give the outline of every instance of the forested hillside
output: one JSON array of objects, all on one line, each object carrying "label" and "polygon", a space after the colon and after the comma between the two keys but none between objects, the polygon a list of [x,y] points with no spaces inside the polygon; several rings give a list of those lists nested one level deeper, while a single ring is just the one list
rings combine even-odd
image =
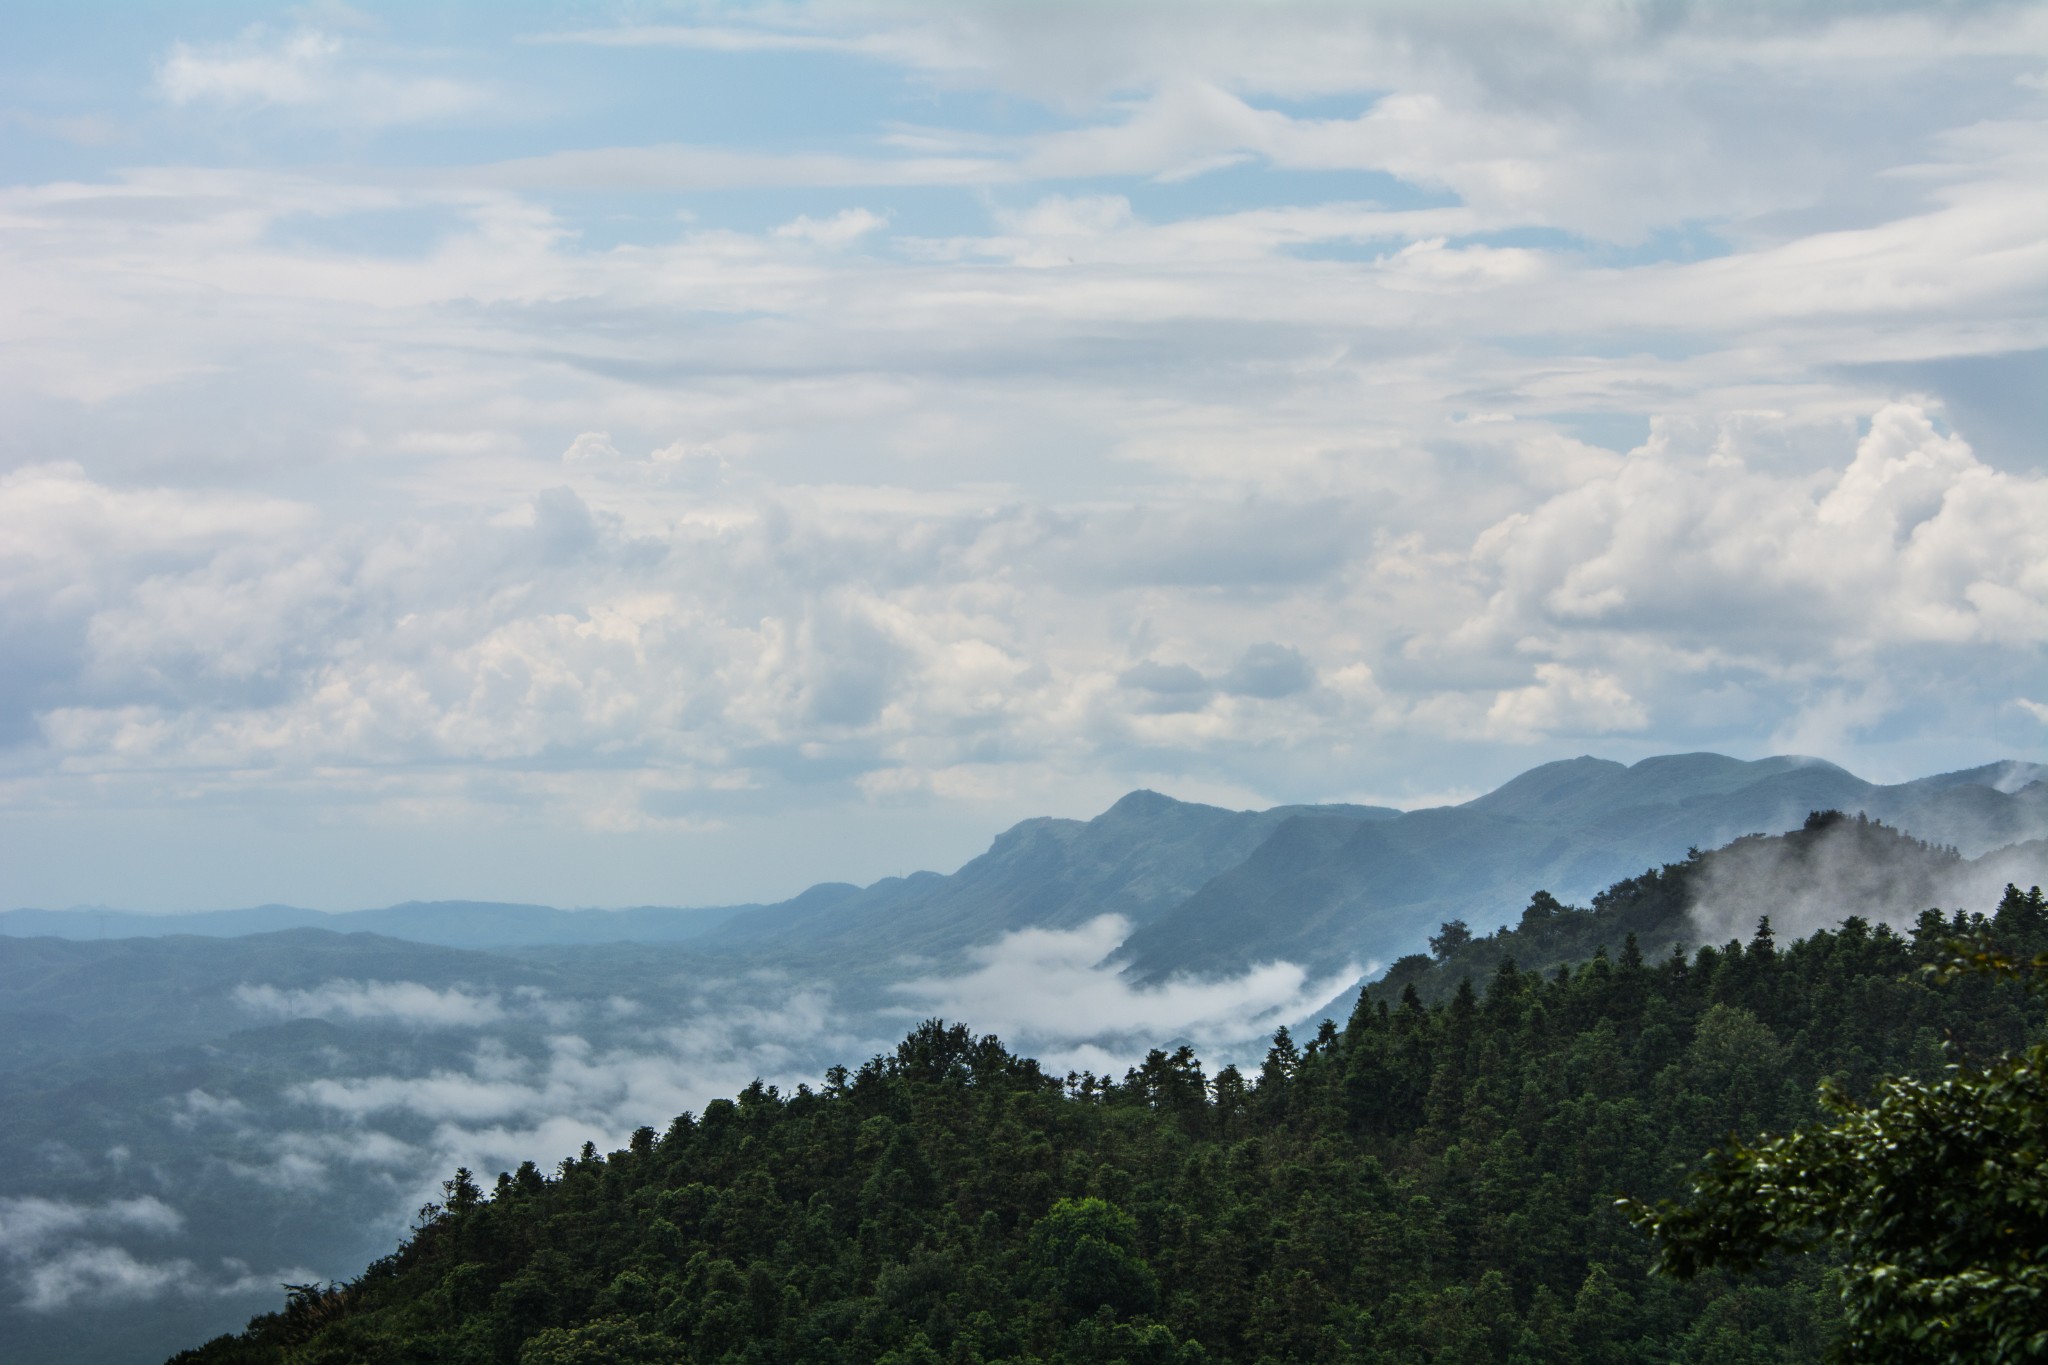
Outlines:
[{"label": "forested hillside", "polygon": [[1725,1133],[1787,1128],[1813,1117],[1815,1083],[1830,1076],[1857,1094],[1886,1072],[1939,1070],[1951,1048],[1979,1057],[2022,1043],[2040,1022],[2018,990],[1979,978],[1944,982],[1918,972],[1954,933],[1987,929],[2014,952],[2048,949],[2043,899],[2010,890],[1993,918],[1927,915],[1909,937],[1857,919],[1782,946],[1765,927],[1743,942],[1647,960],[1627,936],[1558,971],[1521,970],[1510,958],[1427,1004],[1411,982],[1392,1000],[1367,992],[1344,1028],[1276,1040],[1258,1075],[1207,1074],[1192,1053],[1157,1051],[1121,1078],[1054,1076],[962,1026],[926,1022],[889,1054],[785,1095],[760,1084],[604,1156],[591,1148],[547,1175],[528,1166],[483,1190],[461,1171],[403,1246],[348,1285],[298,1287],[285,1310],[176,1358],[185,1365],[378,1361],[514,1363],[721,1361],[911,1362],[1056,1361],[1806,1362],[1819,1358],[1837,1326],[1834,1301],[1814,1264],[1777,1264],[1748,1280],[1651,1278],[1646,1245],[1612,1208],[1615,1195],[1665,1196]]},{"label": "forested hillside", "polygon": [[[1830,809],[1810,812],[1800,827],[1778,836],[1748,835],[1713,850],[1692,849],[1684,859],[1620,880],[1592,897],[1588,907],[1568,906],[1546,891],[1536,891],[1515,924],[1475,936],[1462,920],[1447,922],[1429,941],[1431,953],[1404,956],[1365,990],[1379,999],[1395,1000],[1412,982],[1426,1002],[1445,996],[1467,977],[1483,981],[1506,958],[1535,969],[1584,962],[1599,949],[1634,937],[1642,952],[1658,956],[1676,946],[1716,941],[1720,921],[1739,921],[1745,933],[1766,910],[1782,932],[1790,921],[1821,919],[1830,927],[1852,906],[1869,918],[1903,924],[1917,918],[1908,908],[1937,906],[1965,862],[1953,847],[1933,844],[1868,817]],[[2039,844],[2006,850],[2009,870],[2025,875],[2043,857]]]}]

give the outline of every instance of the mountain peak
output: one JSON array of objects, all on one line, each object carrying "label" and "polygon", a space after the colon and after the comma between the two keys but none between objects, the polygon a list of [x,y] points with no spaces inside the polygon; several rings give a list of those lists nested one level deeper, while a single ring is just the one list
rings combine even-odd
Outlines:
[{"label": "mountain peak", "polygon": [[1628,771],[1625,765],[1615,761],[1586,756],[1548,763],[1522,773],[1493,791],[1466,803],[1465,808],[1511,814],[1524,809],[1544,806],[1608,781]]},{"label": "mountain peak", "polygon": [[1907,787],[1936,790],[1965,786],[1982,786],[2007,795],[2017,792],[2034,783],[2048,778],[2048,766],[2015,759],[2004,759],[1975,767],[1921,778],[1900,785]]},{"label": "mountain peak", "polygon": [[1119,817],[1151,817],[1189,804],[1149,789],[1137,789],[1128,793],[1116,802],[1098,818]]}]

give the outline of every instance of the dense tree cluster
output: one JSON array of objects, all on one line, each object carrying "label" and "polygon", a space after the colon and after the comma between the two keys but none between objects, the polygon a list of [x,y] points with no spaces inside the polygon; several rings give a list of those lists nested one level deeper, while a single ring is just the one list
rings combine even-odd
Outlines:
[{"label": "dense tree cluster", "polygon": [[2011,893],[1996,919],[1928,914],[1910,936],[1859,920],[1782,947],[1764,924],[1752,939],[1646,961],[1630,937],[1572,967],[1527,972],[1507,958],[1430,1004],[1412,979],[1394,995],[1366,992],[1342,1030],[1328,1023],[1302,1044],[1282,1032],[1256,1076],[1206,1072],[1190,1050],[1156,1051],[1122,1077],[1056,1076],[961,1026],[926,1022],[889,1055],[785,1095],[759,1083],[606,1156],[589,1148],[548,1176],[527,1164],[486,1191],[460,1171],[410,1240],[352,1284],[293,1287],[286,1309],[177,1358],[181,1365],[379,1361],[517,1365],[652,1365],[656,1362],[1469,1362],[1757,1365],[1818,1359],[1843,1327],[1839,1296],[1810,1258],[1771,1258],[1740,1282],[1711,1270],[1687,1280],[1652,1274],[1649,1243],[1614,1209],[1616,1195],[1675,1196],[1702,1154],[1732,1132],[1782,1131],[1817,1118],[1816,1084],[1867,1095],[1887,1073],[1937,1074],[1956,1053],[1985,1059],[2025,1043],[2036,1018],[2024,993],[2009,983],[1923,974],[1955,934],[1994,932],[2020,952],[2045,948],[2040,900]]},{"label": "dense tree cluster", "polygon": [[1612,948],[1633,933],[1644,953],[1659,957],[1675,945],[1698,940],[1691,912],[1712,886],[1751,887],[1757,915],[1771,913],[1771,895],[1798,888],[1825,888],[1829,902],[1849,906],[1877,906],[1907,914],[1939,902],[1961,860],[1956,848],[1925,842],[1865,815],[1826,810],[1811,812],[1800,829],[1780,836],[1746,835],[1711,851],[1692,850],[1687,858],[1618,882],[1593,897],[1590,907],[1570,907],[1546,891],[1536,891],[1516,924],[1478,936],[1461,920],[1450,921],[1428,939],[1431,952],[1398,959],[1373,990],[1394,1000],[1409,982],[1416,984],[1426,1002],[1445,997],[1466,975],[1483,982],[1504,958],[1512,958],[1527,969],[1582,963],[1602,946]]},{"label": "dense tree cluster", "polygon": [[[1623,1201],[1624,1211],[1658,1238],[1658,1267],[1683,1278],[1710,1266],[1750,1267],[1772,1253],[1825,1249],[1839,1255],[1848,1358],[1981,1365],[2048,1359],[2048,1041],[1984,1060],[1961,1059],[1937,1077],[1888,1077],[1864,1103],[1823,1082],[1828,1120],[1753,1145],[1737,1139],[1715,1152],[1691,1181],[1684,1203]],[[2015,958],[1988,939],[1962,945],[1944,975],[1979,974],[2022,981],[2037,991],[2048,989],[2048,951]],[[2007,941],[2038,941],[2048,910],[2038,887],[2025,897],[2009,889],[1995,926]]]}]

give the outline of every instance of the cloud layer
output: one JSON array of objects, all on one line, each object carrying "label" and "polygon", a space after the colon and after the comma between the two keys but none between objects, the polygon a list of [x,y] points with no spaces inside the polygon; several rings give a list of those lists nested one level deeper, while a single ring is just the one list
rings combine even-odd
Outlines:
[{"label": "cloud layer", "polygon": [[50,1314],[81,1306],[116,1305],[170,1296],[226,1297],[274,1287],[280,1279],[304,1281],[313,1277],[300,1269],[256,1276],[244,1262],[223,1260],[210,1272],[187,1256],[143,1257],[111,1240],[141,1238],[159,1244],[185,1230],[186,1217],[160,1199],[147,1195],[90,1204],[36,1196],[0,1199],[0,1265],[14,1282],[20,1306],[35,1314]]},{"label": "cloud layer", "polygon": [[254,1013],[285,1018],[320,1018],[357,1021],[382,1021],[426,1027],[479,1027],[505,1019],[506,1010],[495,994],[476,994],[459,987],[437,989],[415,982],[363,982],[336,979],[306,990],[242,983],[233,993],[238,1004]]},{"label": "cloud layer", "polygon": [[1356,982],[1364,969],[1356,964],[1325,980],[1312,980],[1303,968],[1288,962],[1265,963],[1236,978],[1205,980],[1178,978],[1149,988],[1131,985],[1108,960],[1130,931],[1129,923],[1111,914],[1069,931],[1034,929],[1014,932],[973,953],[973,969],[961,975],[915,979],[896,988],[914,1006],[904,1014],[966,1020],[979,1030],[994,1032],[1055,1070],[1090,1069],[1114,1076],[1164,1040],[1186,1039],[1213,1062],[1237,1060],[1262,1050],[1266,1035],[1307,1015]]},{"label": "cloud layer", "polygon": [[[2004,376],[2039,371],[2048,319],[2048,27],[2030,6],[1874,13],[1297,6],[1258,15],[1133,5],[1110,14],[821,7],[573,33],[509,32],[500,57],[428,43],[395,15],[164,33],[134,96],[164,139],[1,183],[5,439],[0,452],[0,816],[19,850],[0,899],[202,904],[241,895],[343,904],[420,894],[429,868],[465,879],[449,893],[571,900],[734,899],[944,860],[929,830],[1090,807],[1140,782],[1239,804],[1470,790],[1562,753],[1804,749],[1885,777],[2041,750],[2045,475]],[[149,848],[205,847],[214,830],[287,827],[298,844],[230,889],[196,871],[80,871],[89,830],[112,820]],[[463,832],[514,827],[564,873],[540,893]],[[743,95],[799,74],[831,117],[771,129]],[[652,117],[680,72],[722,115]],[[819,827],[816,855],[762,856],[786,820]]]}]

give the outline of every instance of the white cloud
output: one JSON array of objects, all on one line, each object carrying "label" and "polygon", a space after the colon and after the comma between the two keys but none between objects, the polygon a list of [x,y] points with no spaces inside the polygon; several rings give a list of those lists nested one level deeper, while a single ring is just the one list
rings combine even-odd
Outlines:
[{"label": "white cloud", "polygon": [[[1512,740],[1646,733],[1697,716],[1703,679],[1739,680],[1766,732],[1790,734],[1807,707],[1845,718],[1844,688],[1876,706],[1828,741],[1837,748],[1898,709],[1938,704],[1948,674],[1914,672],[1913,649],[1983,648],[2015,658],[2048,640],[2047,480],[1987,466],[1915,404],[1881,408],[1860,440],[1836,421],[1670,420],[1628,457],[1576,447],[1520,423],[1483,429],[1524,462],[1517,481],[1466,498],[1448,527],[1361,534],[1390,514],[1376,490],[1336,485],[1319,499],[1064,508],[809,489],[657,483],[669,462],[626,456],[614,437],[579,436],[565,469],[578,482],[534,494],[525,517],[492,524],[437,516],[375,529],[322,519],[298,504],[121,490],[68,471],[29,470],[0,482],[0,518],[36,551],[0,561],[0,599],[37,627],[20,635],[68,689],[35,720],[53,764],[143,793],[165,773],[268,771],[285,781],[424,797],[444,788],[436,764],[493,763],[496,800],[565,810],[598,829],[703,820],[793,765],[828,753],[873,794],[916,792],[997,744],[1013,766],[1111,764],[1167,748],[1224,755],[1276,744],[1304,756],[1330,734],[1413,733]],[[504,1002],[393,983],[248,997],[251,1008],[479,1022]],[[1789,466],[1774,450],[1789,439],[1804,453]]]},{"label": "white cloud", "polygon": [[2047,479],[2004,473],[1978,462],[1964,441],[1938,433],[1923,408],[1897,403],[1878,411],[1846,467],[1784,474],[1744,455],[1742,424],[1696,433],[1672,426],[1604,475],[1490,527],[1477,541],[1475,559],[1494,573],[1498,585],[1485,611],[1459,627],[1455,639],[1555,640],[1599,630],[1770,666],[1823,669],[1897,645],[1982,643],[2033,647],[2048,641]]},{"label": "white cloud", "polygon": [[1109,959],[1131,929],[1127,921],[1108,914],[1074,930],[1031,929],[1010,933],[970,954],[975,966],[962,975],[916,979],[898,985],[897,991],[914,1003],[904,1016],[937,1014],[1001,1036],[1013,1049],[1042,1058],[1053,1070],[1126,1066],[1162,1040],[1185,1036],[1214,1059],[1243,1051],[1282,1024],[1294,1022],[1356,981],[1363,970],[1355,964],[1327,979],[1311,979],[1305,969],[1285,961],[1260,965],[1236,977],[1210,980],[1178,978],[1156,985],[1133,986]]},{"label": "white cloud", "polygon": [[17,1261],[39,1258],[50,1245],[78,1234],[129,1231],[152,1235],[177,1234],[184,1227],[184,1216],[154,1196],[142,1196],[88,1204],[37,1196],[0,1199],[0,1254]]},{"label": "white cloud", "polygon": [[587,1140],[613,1150],[635,1129],[734,1094],[758,1077],[785,1089],[817,1079],[828,1066],[888,1051],[909,1020],[936,1012],[1001,1036],[1013,1049],[1059,1067],[1110,1069],[1133,1063],[1165,1037],[1193,1038],[1213,1064],[1257,1055],[1273,1028],[1325,1003],[1358,973],[1314,981],[1290,963],[1267,964],[1234,978],[1133,987],[1104,962],[1129,927],[1111,916],[1072,931],[1012,933],[976,952],[966,972],[908,979],[880,1004],[840,1003],[827,990],[771,976],[695,980],[681,994],[615,1000],[583,1031],[539,1038],[508,1027],[480,1040],[463,1065],[429,1070],[315,1074],[288,1087],[280,1097],[300,1114],[257,1106],[228,1115],[236,1133],[220,1147],[229,1169],[244,1179],[278,1191],[320,1191],[341,1182],[385,1191],[393,1210],[410,1210],[457,1164],[487,1172],[573,1153]]},{"label": "white cloud", "polygon": [[739,1088],[758,1075],[807,1074],[824,1064],[816,1061],[819,1049],[845,1041],[823,991],[810,987],[792,992],[773,1008],[749,1005],[737,992],[695,1002],[660,1027],[638,1027],[602,1047],[575,1033],[552,1036],[542,1056],[526,1056],[489,1037],[480,1044],[469,1068],[426,1074],[317,1078],[292,1088],[295,1100],[359,1122],[381,1115],[406,1115],[448,1125],[451,1132],[557,1118],[622,1132]]},{"label": "white cloud", "polygon": [[[1783,943],[1833,927],[1852,915],[1907,931],[1924,910],[1993,912],[2007,884],[2036,885],[2048,868],[2048,856],[2025,844],[1993,853],[1974,863],[1899,865],[1873,856],[1871,848],[1840,827],[1795,853],[1775,844],[1738,845],[1711,863],[1686,911],[1700,942],[1719,944],[1732,939],[1747,940],[1755,930],[1757,906],[1767,906],[1774,933]],[[2018,764],[2020,780],[2035,778],[2038,770]]]},{"label": "white cloud", "polygon": [[1496,694],[1486,714],[1486,733],[1497,737],[1524,742],[1551,734],[1600,734],[1640,729],[1649,721],[1643,707],[1610,675],[1554,663],[1536,665],[1536,683]]},{"label": "white cloud", "polygon": [[266,1274],[252,1273],[245,1263],[224,1259],[216,1272],[205,1272],[188,1257],[150,1262],[117,1245],[91,1244],[70,1247],[23,1269],[18,1278],[22,1306],[33,1313],[55,1313],[81,1306],[123,1305],[175,1295],[190,1297],[227,1297],[274,1290],[278,1284],[316,1282],[320,1276],[301,1267],[281,1268]]},{"label": "white cloud", "polygon": [[246,1144],[248,1158],[232,1165],[246,1179],[278,1189],[324,1188],[338,1179],[385,1184],[394,1210],[410,1211],[456,1164],[487,1172],[572,1154],[587,1140],[612,1151],[641,1125],[664,1126],[674,1115],[734,1094],[759,1077],[786,1088],[817,1079],[826,1067],[888,1047],[892,1040],[872,1032],[873,1021],[835,1008],[828,991],[775,978],[699,979],[683,994],[664,994],[656,1010],[646,998],[609,1002],[597,1034],[555,1034],[536,1044],[522,1035],[485,1037],[463,1067],[412,1073],[318,1075],[289,1087],[282,1098],[311,1112],[312,1124],[293,1123]]},{"label": "white cloud", "polygon": [[424,1174],[452,1165],[433,1160],[438,1155],[415,1143],[375,1129],[354,1127],[344,1132],[264,1131],[249,1126],[240,1133],[255,1159],[226,1161],[227,1168],[245,1179],[282,1192],[303,1194],[335,1187],[337,1168],[346,1182],[361,1187],[367,1175],[397,1186],[411,1186]]},{"label": "white cloud", "polygon": [[186,1216],[158,1198],[146,1195],[112,1199],[93,1204],[36,1196],[0,1199],[0,1259],[21,1306],[32,1313],[55,1314],[79,1305],[115,1305],[172,1296],[225,1296],[272,1289],[283,1280],[307,1281],[318,1277],[298,1269],[251,1276],[248,1265],[224,1261],[217,1271],[205,1271],[188,1255],[153,1260],[105,1239],[159,1239],[183,1236],[188,1230]]},{"label": "white cloud", "polygon": [[33,1312],[51,1312],[71,1306],[74,1302],[115,1303],[152,1299],[188,1289],[197,1273],[192,1261],[182,1258],[161,1262],[146,1262],[116,1245],[88,1245],[69,1248],[30,1267],[24,1275],[23,1305]]},{"label": "white cloud", "polygon": [[496,995],[474,993],[459,987],[437,989],[412,981],[360,981],[333,979],[311,988],[283,989],[272,985],[241,983],[232,992],[238,1005],[250,1012],[284,1018],[317,1018],[399,1023],[418,1027],[479,1028],[502,1022],[508,1014]]},{"label": "white cloud", "polygon": [[[606,61],[608,42],[867,52],[926,83],[1046,103],[1018,125],[854,125],[847,136],[685,143],[673,126],[546,142],[506,125],[497,165],[349,170],[149,167],[0,190],[1,394],[22,435],[0,480],[0,603],[14,661],[0,686],[0,808],[16,813],[268,802],[401,828],[520,814],[595,840],[736,830],[779,809],[934,811],[943,791],[1000,821],[1025,794],[1074,810],[1114,784],[1212,785],[1256,801],[1485,784],[1469,742],[1743,748],[1809,735],[1850,762],[1884,730],[1932,754],[1962,744],[1979,687],[2004,707],[2041,636],[2035,474],[1894,372],[2048,343],[2038,97],[1996,75],[2045,46],[2033,13],[1824,17],[1490,9],[1484,26],[1418,7],[1237,13],[1130,6],[1087,16],[796,9],[717,28],[597,33],[579,58]],[[335,112],[423,69],[395,35],[320,23],[174,51],[162,87],[187,107]],[[565,187],[860,187],[798,201],[745,228],[661,213],[620,235]],[[429,224],[401,245],[345,246],[365,218]],[[936,214],[906,184],[973,189]],[[1151,687],[1150,666],[1189,670],[1200,687]],[[727,887],[762,865],[734,852]]]},{"label": "white cloud", "polygon": [[418,122],[466,113],[485,103],[485,92],[465,83],[438,76],[398,75],[370,68],[349,56],[349,43],[334,34],[310,28],[275,33],[257,25],[232,43],[205,45],[176,42],[158,64],[157,87],[172,105],[213,105],[233,109],[280,108],[318,111],[345,123],[373,126]]},{"label": "white cloud", "polygon": [[230,1096],[216,1096],[203,1089],[193,1088],[177,1099],[172,1121],[182,1128],[191,1128],[203,1123],[213,1122],[236,1126],[244,1120],[249,1107],[243,1100]]},{"label": "white cloud", "polygon": [[175,103],[210,100],[229,102],[300,104],[312,102],[323,94],[321,75],[341,49],[340,41],[323,33],[303,31],[288,36],[268,48],[232,54],[203,55],[186,44],[177,44],[160,67],[159,82],[164,94]]},{"label": "white cloud", "polygon": [[860,208],[852,208],[823,219],[803,215],[774,229],[772,234],[778,238],[808,241],[824,246],[833,247],[846,245],[885,226],[888,222],[885,217]]}]

